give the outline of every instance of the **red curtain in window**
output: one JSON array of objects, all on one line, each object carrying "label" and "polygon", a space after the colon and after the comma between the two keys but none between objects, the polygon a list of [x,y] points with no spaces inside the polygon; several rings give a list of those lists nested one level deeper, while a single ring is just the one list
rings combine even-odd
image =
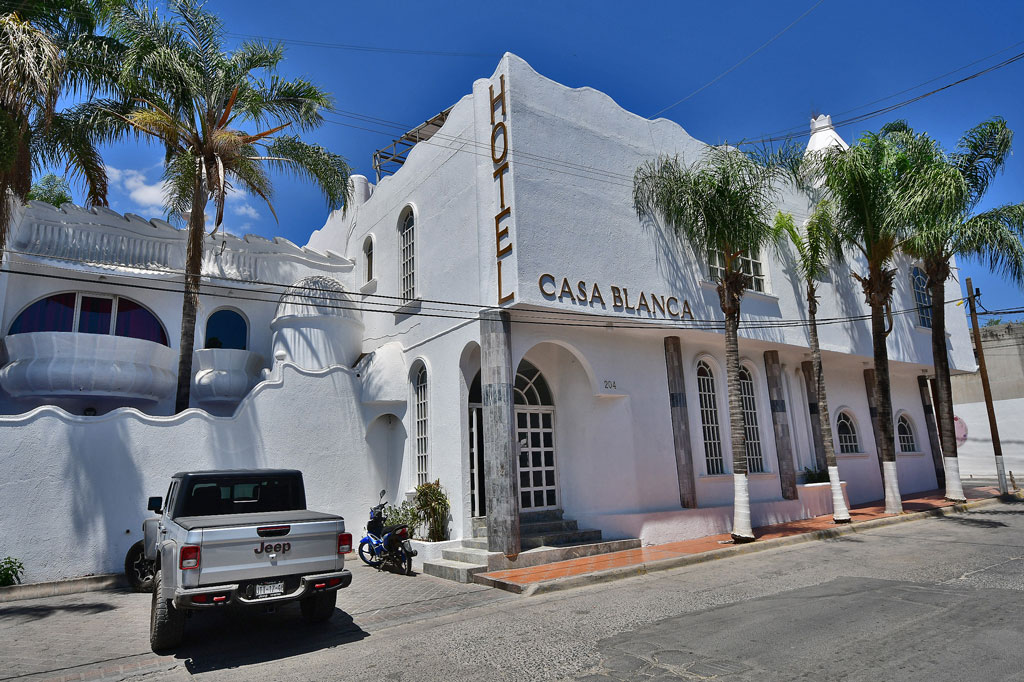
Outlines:
[{"label": "red curtain in window", "polygon": [[10,334],[38,332],[45,331],[68,332],[73,331],[75,301],[76,293],[59,294],[37,301],[24,310],[14,321],[9,331]]},{"label": "red curtain in window", "polygon": [[167,346],[168,342],[167,337],[160,323],[154,315],[140,305],[127,299],[119,298],[117,315],[115,323],[115,335],[136,338],[151,341]]}]

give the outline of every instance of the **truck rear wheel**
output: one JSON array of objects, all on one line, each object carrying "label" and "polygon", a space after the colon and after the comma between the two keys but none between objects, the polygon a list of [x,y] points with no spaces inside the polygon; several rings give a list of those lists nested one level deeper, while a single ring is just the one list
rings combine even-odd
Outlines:
[{"label": "truck rear wheel", "polygon": [[171,601],[164,598],[162,594],[162,571],[158,569],[154,577],[151,613],[150,638],[152,651],[159,653],[178,646],[184,638],[185,614],[174,607]]},{"label": "truck rear wheel", "polygon": [[333,616],[336,607],[337,591],[328,592],[315,594],[300,600],[300,606],[303,618],[310,623],[317,623],[326,621]]}]

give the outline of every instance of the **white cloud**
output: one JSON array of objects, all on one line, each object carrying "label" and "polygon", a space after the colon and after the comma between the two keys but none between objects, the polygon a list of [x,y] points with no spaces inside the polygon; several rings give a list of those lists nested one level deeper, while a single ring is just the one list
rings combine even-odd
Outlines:
[{"label": "white cloud", "polygon": [[233,207],[232,212],[236,215],[247,217],[254,220],[258,220],[260,216],[259,212],[254,207],[248,203],[244,203]]},{"label": "white cloud", "polygon": [[106,169],[108,178],[112,187],[124,194],[134,203],[136,208],[144,213],[163,212],[166,194],[165,184],[159,180],[154,183],[148,182],[144,171],[133,169],[118,169],[108,165]]}]

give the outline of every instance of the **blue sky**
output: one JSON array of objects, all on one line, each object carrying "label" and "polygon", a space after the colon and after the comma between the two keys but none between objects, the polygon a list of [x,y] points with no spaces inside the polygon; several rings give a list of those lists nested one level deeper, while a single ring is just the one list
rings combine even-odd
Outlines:
[{"label": "blue sky", "polygon": [[[491,74],[504,51],[517,53],[542,74],[571,86],[590,86],[607,93],[626,109],[648,116],[689,95],[746,56],[816,4],[816,0],[736,1],[727,3],[663,2],[545,2],[339,3],[321,0],[283,4],[278,0],[212,1],[209,6],[225,19],[231,46],[244,34],[283,39],[288,50],[281,74],[309,77],[333,93],[339,109],[415,126],[468,93],[474,80]],[[1024,51],[1024,42],[953,75],[870,106],[863,106],[1022,42],[1024,2],[965,3],[942,0],[915,2],[824,0],[782,36],[719,81],[663,114],[706,143],[759,138],[768,133],[807,125],[812,114],[829,113],[836,121],[917,95]],[[1002,114],[1019,133],[1016,153],[995,183],[983,208],[1024,199],[1024,60],[891,113],[839,130],[848,141],[895,118],[903,118],[952,147],[963,131],[990,116]],[[229,203],[224,226],[234,232],[286,237],[300,244],[327,219],[324,201],[314,187],[283,176],[275,178],[277,224],[264,204],[239,195]],[[105,149],[105,160],[112,170],[111,207],[152,217],[161,216],[159,179],[162,154],[157,147],[128,143]],[[371,155],[400,131],[334,115],[336,121],[305,137],[344,155],[357,172],[372,177]],[[1024,295],[978,265],[966,263],[963,270],[981,288],[988,308],[1020,306]],[[460,57],[318,47],[289,41],[307,41],[403,50],[457,52]]]}]

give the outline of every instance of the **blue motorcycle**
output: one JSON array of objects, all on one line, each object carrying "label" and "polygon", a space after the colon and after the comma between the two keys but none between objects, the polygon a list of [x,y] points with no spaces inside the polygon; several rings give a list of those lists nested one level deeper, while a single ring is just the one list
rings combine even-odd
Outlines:
[{"label": "blue motorcycle", "polygon": [[[358,548],[358,553],[362,561],[371,567],[380,568],[383,564],[388,563],[394,566],[406,575],[412,575],[412,557],[417,556],[417,551],[412,549],[409,533],[408,525],[402,524],[387,526],[384,511],[385,503],[381,501],[378,505],[371,507],[369,520],[366,527],[367,535],[361,539]],[[380,496],[382,501],[387,491],[381,490]]]}]

